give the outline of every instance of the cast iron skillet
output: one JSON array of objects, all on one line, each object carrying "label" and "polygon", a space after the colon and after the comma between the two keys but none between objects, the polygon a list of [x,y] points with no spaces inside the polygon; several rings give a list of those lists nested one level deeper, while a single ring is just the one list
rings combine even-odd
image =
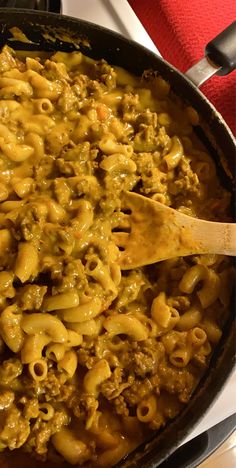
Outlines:
[{"label": "cast iron skillet", "polygon": [[[206,98],[189,79],[165,61],[135,42],[129,40],[114,32],[88,22],[55,14],[25,10],[5,9],[0,9],[0,47],[7,43],[14,49],[74,51],[76,43],[80,42],[80,51],[96,59],[105,58],[109,63],[121,66],[140,76],[144,70],[150,68],[159,72],[161,76],[169,82],[174,92],[198,111],[202,122],[196,130],[216,160],[224,184],[233,191],[232,177],[222,169],[221,161],[224,156],[232,174],[235,166],[235,142],[231,132],[222,118]],[[177,418],[168,424],[164,430],[158,432],[146,443],[137,449],[117,466],[124,468],[129,467],[153,468],[158,466],[171,455],[203,416],[222,389],[234,366],[235,356],[235,320],[234,305],[232,304],[231,314],[226,324],[222,338],[215,351],[210,363],[210,371],[205,374],[194,393],[190,402]],[[229,37],[235,30],[235,23],[227,34],[209,45],[208,52],[210,56],[220,68],[219,73],[224,74],[235,68],[236,59],[233,48],[236,41]],[[12,36],[8,29],[14,26],[19,27],[33,43],[24,43],[10,40]],[[52,38],[59,32],[58,38],[53,42],[47,39],[43,35],[46,31],[51,33]],[[86,46],[86,41],[81,42],[80,38],[88,40],[90,47]],[[65,36],[73,38],[73,42],[68,42]]]}]

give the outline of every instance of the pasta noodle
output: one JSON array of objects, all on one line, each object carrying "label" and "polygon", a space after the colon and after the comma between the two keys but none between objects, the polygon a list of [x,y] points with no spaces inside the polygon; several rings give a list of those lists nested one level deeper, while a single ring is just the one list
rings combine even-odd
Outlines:
[{"label": "pasta noodle", "polygon": [[45,379],[47,375],[47,364],[45,360],[43,359],[40,359],[30,362],[29,367],[29,372],[32,377],[35,381],[40,381],[45,380]]}]

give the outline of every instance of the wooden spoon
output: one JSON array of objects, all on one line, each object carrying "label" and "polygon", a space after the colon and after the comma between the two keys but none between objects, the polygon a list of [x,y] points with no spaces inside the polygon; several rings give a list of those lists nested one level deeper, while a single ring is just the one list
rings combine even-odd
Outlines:
[{"label": "wooden spoon", "polygon": [[224,223],[207,221],[191,217],[181,213],[158,202],[133,192],[126,192],[122,199],[122,211],[124,211],[124,219],[129,232],[123,232],[122,228],[117,232],[113,233],[114,239],[121,252],[119,263],[123,271],[169,259],[175,257],[210,253],[236,256],[236,224]]}]

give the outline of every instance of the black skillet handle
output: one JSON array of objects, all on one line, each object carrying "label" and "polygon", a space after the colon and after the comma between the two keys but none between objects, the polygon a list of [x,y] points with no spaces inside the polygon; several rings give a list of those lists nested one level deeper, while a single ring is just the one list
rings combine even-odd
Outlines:
[{"label": "black skillet handle", "polygon": [[198,87],[200,86],[214,75],[225,75],[236,69],[236,21],[235,21],[208,43],[205,49],[205,56],[190,68],[186,71],[185,75]]},{"label": "black skillet handle", "polygon": [[220,75],[226,75],[232,71],[236,68],[236,21],[235,21],[212,40],[208,43],[205,49],[205,54],[216,66],[221,67],[217,74]]}]

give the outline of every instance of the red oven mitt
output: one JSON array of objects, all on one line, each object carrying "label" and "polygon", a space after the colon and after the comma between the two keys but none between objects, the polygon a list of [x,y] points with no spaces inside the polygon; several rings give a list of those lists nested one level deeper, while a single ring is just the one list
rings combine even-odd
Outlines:
[{"label": "red oven mitt", "polygon": [[[164,58],[180,70],[184,72],[196,62],[203,57],[205,45],[231,23],[234,21],[236,14],[236,5],[235,0],[129,0],[130,5],[142,23]],[[226,76],[213,76],[210,81],[202,85],[201,89],[222,115],[235,135],[236,133],[236,71]]]}]

